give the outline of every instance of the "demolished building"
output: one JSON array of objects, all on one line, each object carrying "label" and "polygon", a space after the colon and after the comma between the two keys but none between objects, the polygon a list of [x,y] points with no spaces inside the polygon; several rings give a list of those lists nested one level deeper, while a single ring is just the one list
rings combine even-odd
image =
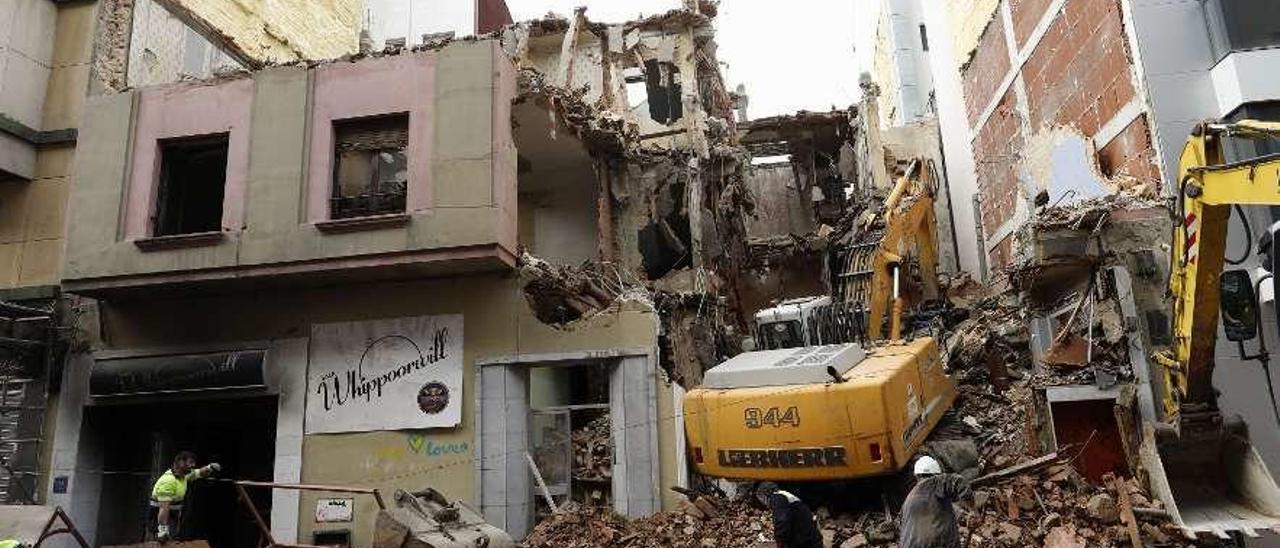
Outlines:
[{"label": "demolished building", "polygon": [[[429,486],[479,507],[488,521],[521,536],[546,509],[529,469],[533,462],[553,499],[603,506],[626,516],[643,516],[674,505],[678,497],[660,487],[685,484],[679,396],[705,369],[736,352],[743,326],[738,280],[750,266],[746,230],[754,204],[746,183],[750,153],[739,143],[732,98],[719,74],[712,25],[716,5],[706,3],[619,25],[592,22],[583,12],[504,27],[492,34],[452,39],[435,36],[327,61],[238,63],[235,55],[204,48],[203,78],[184,81],[179,71],[103,72],[104,84],[85,109],[71,192],[63,288],[82,299],[81,335],[90,346],[69,356],[57,403],[47,500],[65,507],[92,542],[110,544],[134,541],[146,502],[136,496],[174,450],[191,449],[241,479],[414,489]],[[373,501],[355,497],[349,517],[329,522],[317,509],[334,501],[332,496],[265,490],[254,497],[277,539],[365,543],[372,533]],[[250,523],[215,529],[197,515],[191,522],[216,545],[241,546],[256,534]],[[95,64],[110,68],[138,54],[120,34],[95,51]],[[211,484],[201,493],[207,513],[235,507],[231,487]]]}]

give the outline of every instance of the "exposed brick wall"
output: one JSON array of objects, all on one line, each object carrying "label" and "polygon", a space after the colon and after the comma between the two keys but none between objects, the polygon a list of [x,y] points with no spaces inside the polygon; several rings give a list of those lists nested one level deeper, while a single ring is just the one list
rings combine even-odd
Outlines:
[{"label": "exposed brick wall", "polygon": [[1003,22],[998,10],[986,29],[970,62],[963,70],[962,75],[966,108],[971,126],[975,124],[983,111],[988,105],[1010,68],[1010,58],[1006,42]]},{"label": "exposed brick wall", "polygon": [[1087,136],[1093,136],[1102,125],[1113,118],[1134,95],[1121,11],[1117,0],[1069,0],[1023,68],[1023,76],[1027,86],[1030,117],[1033,127],[1041,129],[1051,125],[1074,126]]},{"label": "exposed brick wall", "polygon": [[1118,135],[1098,151],[1099,166],[1103,173],[1109,177],[1133,177],[1140,182],[1158,186],[1161,180],[1155,157],[1148,120],[1144,114],[1137,118]]},{"label": "exposed brick wall", "polygon": [[[1006,266],[1016,252],[1010,238],[995,242],[994,233],[1012,219],[1020,199],[1022,184],[1042,186],[1046,181],[1021,179],[1045,176],[1026,167],[1026,143],[1041,142],[1047,131],[1074,131],[1089,139],[1096,138],[1101,128],[1113,121],[1137,96],[1120,0],[1066,0],[1060,11],[1050,14],[1048,10],[1055,0],[1001,0],[1006,4],[992,14],[972,58],[961,74],[967,114],[974,137],[973,144],[981,206],[981,227],[991,247],[988,264],[995,268]],[[1097,142],[1097,169],[1110,178],[1130,178],[1159,187],[1160,171],[1152,144],[1149,114],[1142,114],[1108,142]],[[979,126],[979,118],[1009,76],[1016,52],[1011,55],[1006,39],[1003,9],[1009,9],[1011,30],[1019,50],[1031,47],[1031,36],[1042,20],[1051,18],[1043,38],[1036,43],[1018,73],[1026,101],[1019,101],[1017,84],[1004,91],[994,113]]]},{"label": "exposed brick wall", "polygon": [[500,29],[504,26],[513,23],[512,16],[505,0],[480,0],[478,3],[479,12],[477,16],[477,24],[476,33],[481,34],[493,32]]},{"label": "exposed brick wall", "polygon": [[989,239],[1000,226],[1012,218],[1018,199],[1018,159],[1024,144],[1021,116],[1015,106],[1015,97],[1011,90],[1000,102],[993,114],[977,135],[974,144],[978,187],[981,198],[981,211],[984,234]]},{"label": "exposed brick wall", "polygon": [[1025,47],[1029,38],[1039,22],[1043,17],[1053,0],[1010,0],[1010,8],[1016,45],[1020,49]]},{"label": "exposed brick wall", "polygon": [[1001,240],[991,251],[989,255],[991,264],[998,268],[1008,266],[1013,263],[1013,246],[1014,236],[1011,234]]}]

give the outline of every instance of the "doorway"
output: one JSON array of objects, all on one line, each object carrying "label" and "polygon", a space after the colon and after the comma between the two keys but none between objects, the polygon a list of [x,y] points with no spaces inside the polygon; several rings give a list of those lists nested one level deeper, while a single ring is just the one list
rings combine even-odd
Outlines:
[{"label": "doorway", "polygon": [[[610,405],[609,380],[613,366],[603,363],[591,363],[579,365],[531,367],[529,373],[531,424],[529,444],[532,455],[550,495],[559,506],[572,501],[582,506],[608,508],[613,506],[612,485],[614,453]],[[543,496],[534,496],[532,500],[536,522],[552,514]]]},{"label": "doorway", "polygon": [[[260,536],[257,526],[238,500],[235,486],[229,480],[272,481],[274,467],[277,399],[273,396],[110,404],[86,407],[84,435],[93,437],[96,446],[102,448],[102,482],[98,521],[98,542],[105,545],[134,543],[143,541],[152,483],[169,467],[175,453],[184,450],[196,452],[198,466],[217,461],[223,469],[216,479],[191,482],[184,506],[181,529],[186,538],[207,540],[212,548],[237,548],[257,545]],[[255,489],[248,492],[265,520],[270,515],[271,499],[270,490]]]}]

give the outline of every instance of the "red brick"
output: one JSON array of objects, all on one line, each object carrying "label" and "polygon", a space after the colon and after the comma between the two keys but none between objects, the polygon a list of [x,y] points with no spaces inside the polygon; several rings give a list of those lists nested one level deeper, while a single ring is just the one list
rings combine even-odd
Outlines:
[{"label": "red brick", "polygon": [[1055,18],[1044,39],[1037,46],[1023,69],[1023,75],[1034,75],[1028,82],[1028,102],[1031,126],[1040,129],[1056,125],[1077,125],[1087,135],[1091,135],[1117,112],[1132,97],[1133,89],[1129,80],[1130,68],[1118,0],[1068,0],[1061,14]]},{"label": "red brick", "polygon": [[966,107],[970,125],[975,125],[980,115],[993,99],[1000,84],[1005,78],[1010,69],[1010,58],[1004,34],[1002,18],[997,13],[986,28],[970,61],[963,69],[962,75]]},{"label": "red brick", "polygon": [[1028,40],[1038,24],[1045,15],[1053,0],[1010,0],[1010,7],[1015,37],[1018,48],[1025,48]]},{"label": "red brick", "polygon": [[1006,268],[1012,265],[1012,245],[1013,237],[1010,235],[1004,237],[999,243],[994,246],[988,256],[989,267],[994,270]]},{"label": "red brick", "polygon": [[1018,167],[1021,151],[1024,145],[1023,137],[1021,133],[1022,119],[1015,107],[1015,96],[1009,91],[1001,100],[993,114],[977,132],[974,144],[979,193],[982,201],[982,221],[984,233],[988,238],[1003,224],[1011,218],[1019,195]]},{"label": "red brick", "polygon": [[1158,188],[1160,184],[1159,169],[1155,162],[1155,157],[1150,137],[1150,131],[1146,115],[1137,118],[1108,143],[1101,147],[1098,152],[1099,166],[1104,175],[1110,177],[1129,176]]}]

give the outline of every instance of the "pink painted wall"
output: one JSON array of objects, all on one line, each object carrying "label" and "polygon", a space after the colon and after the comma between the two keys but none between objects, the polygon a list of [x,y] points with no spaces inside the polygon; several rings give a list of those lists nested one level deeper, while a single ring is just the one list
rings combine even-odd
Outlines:
[{"label": "pink painted wall", "polygon": [[315,78],[307,194],[307,218],[311,223],[329,219],[329,202],[332,186],[333,152],[333,122],[337,120],[395,113],[409,113],[407,211],[412,212],[430,209],[432,192],[431,170],[436,54],[429,51],[374,59],[365,59],[355,63],[334,63],[316,68]]},{"label": "pink painted wall", "polygon": [[165,139],[229,133],[228,161],[223,206],[222,231],[237,232],[242,228],[249,156],[249,134],[254,81],[246,78],[218,84],[179,84],[140,91],[131,162],[132,169],[128,182],[124,227],[125,240],[143,239],[152,236],[151,219],[157,187],[160,163],[158,142]]}]

